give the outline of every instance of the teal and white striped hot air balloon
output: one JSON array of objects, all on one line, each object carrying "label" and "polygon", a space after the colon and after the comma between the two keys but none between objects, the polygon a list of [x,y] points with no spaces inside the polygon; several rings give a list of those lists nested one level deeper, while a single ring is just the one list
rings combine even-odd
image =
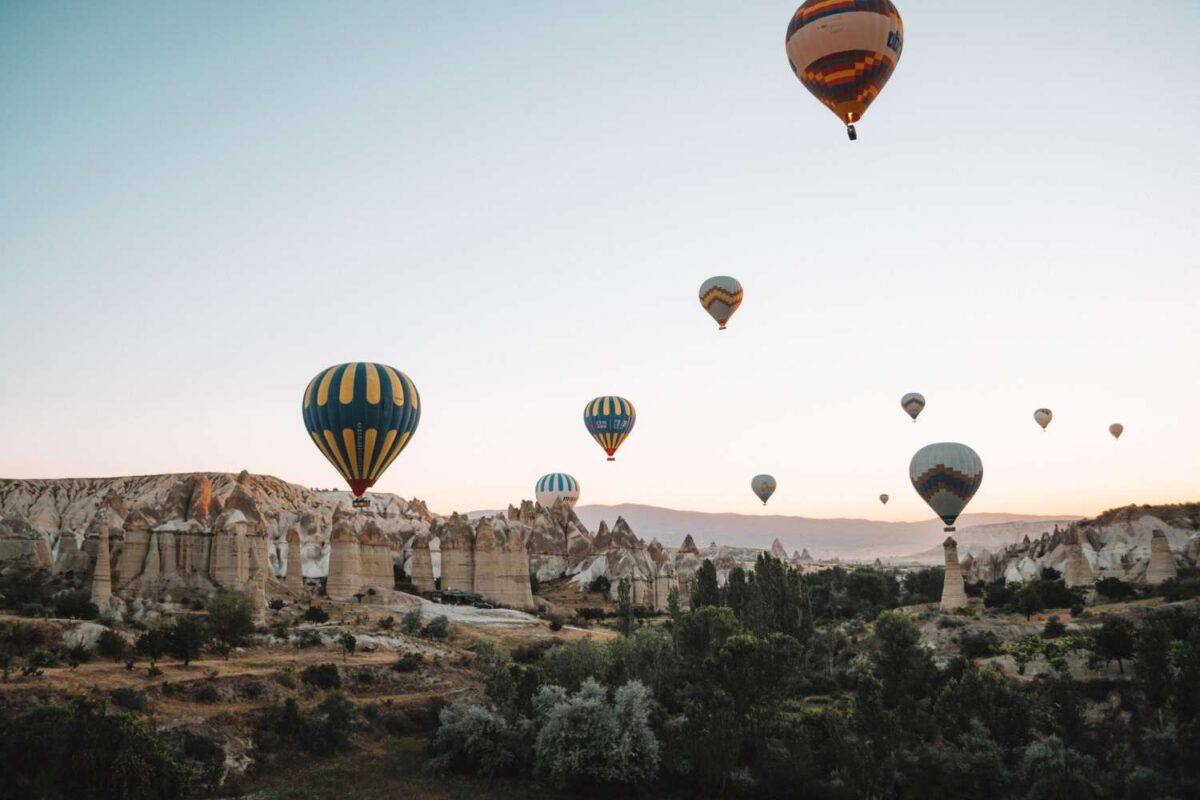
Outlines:
[{"label": "teal and white striped hot air balloon", "polygon": [[945,523],[947,532],[954,532],[955,522],[980,487],[983,475],[983,465],[977,453],[965,445],[957,443],[938,443],[929,445],[916,452],[910,463],[910,478],[916,491]]},{"label": "teal and white striped hot air balloon", "polygon": [[573,509],[580,497],[580,486],[577,480],[569,474],[563,473],[550,473],[540,477],[535,486],[535,494],[537,502],[544,508],[551,508],[561,498]]}]

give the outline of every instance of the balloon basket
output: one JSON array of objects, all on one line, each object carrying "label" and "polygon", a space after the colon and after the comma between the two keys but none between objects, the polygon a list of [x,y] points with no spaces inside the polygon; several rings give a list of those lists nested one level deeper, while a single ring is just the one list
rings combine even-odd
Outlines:
[{"label": "balloon basket", "polygon": [[956,528],[953,526],[949,526],[944,528],[944,532],[951,533],[955,532]]},{"label": "balloon basket", "polygon": [[355,497],[352,502],[352,507],[357,509],[368,508],[370,507],[370,502],[367,498],[363,497]]},{"label": "balloon basket", "polygon": [[615,461],[615,457],[611,456],[608,456],[606,460],[610,462],[611,462]]},{"label": "balloon basket", "polygon": [[858,137],[857,136],[856,127],[852,124],[847,124],[847,131],[848,137],[850,141],[856,141]]}]

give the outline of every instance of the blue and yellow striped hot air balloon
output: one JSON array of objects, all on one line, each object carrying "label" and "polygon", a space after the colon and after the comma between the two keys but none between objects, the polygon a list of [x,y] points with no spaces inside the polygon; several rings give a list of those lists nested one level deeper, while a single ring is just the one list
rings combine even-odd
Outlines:
[{"label": "blue and yellow striped hot air balloon", "polygon": [[616,452],[633,429],[636,421],[636,409],[627,399],[615,396],[602,396],[594,399],[585,406],[584,421],[588,431],[608,455],[608,461],[614,461]]},{"label": "blue and yellow striped hot air balloon", "polygon": [[356,362],[329,367],[316,375],[304,391],[302,408],[305,425],[314,443],[348,483],[356,499],[355,506],[367,505],[361,497],[378,479],[409,442],[418,425],[420,417],[420,399],[416,387],[408,376],[393,367],[378,363]]}]

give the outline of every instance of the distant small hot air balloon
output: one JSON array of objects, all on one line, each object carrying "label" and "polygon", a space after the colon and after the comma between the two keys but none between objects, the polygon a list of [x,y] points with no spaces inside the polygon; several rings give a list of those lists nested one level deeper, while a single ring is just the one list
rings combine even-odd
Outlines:
[{"label": "distant small hot air balloon", "polygon": [[420,417],[420,400],[416,387],[408,376],[393,367],[376,363],[357,362],[332,366],[320,372],[310,381],[303,395],[302,410],[305,425],[315,445],[348,483],[355,497],[354,505],[359,508],[368,504],[361,496],[371,487],[406,446],[417,427]]},{"label": "distant small hot air balloon", "polygon": [[1115,423],[1109,426],[1109,432],[1115,439],[1119,439],[1123,433],[1124,429],[1123,425],[1119,423]]},{"label": "distant small hot air balloon", "polygon": [[1042,408],[1035,411],[1033,416],[1035,420],[1041,427],[1044,431],[1053,419],[1053,414],[1050,409]]},{"label": "distant small hot air balloon", "polygon": [[572,508],[574,508],[580,496],[580,486],[576,479],[565,473],[552,473],[542,476],[535,485],[535,496],[538,503],[543,507],[548,509],[553,507],[557,500],[562,499]]},{"label": "distant small hot air balloon", "polygon": [[734,278],[727,276],[716,276],[705,281],[701,286],[699,292],[699,300],[703,307],[717,322],[720,330],[726,329],[726,324],[736,311],[742,302],[744,294],[741,284]]},{"label": "distant small hot air balloon", "polygon": [[761,474],[754,477],[751,482],[752,489],[756,496],[762,501],[764,506],[775,491],[777,487],[776,479],[772,476],[768,474]]},{"label": "distant small hot air balloon", "polygon": [[917,452],[910,461],[910,478],[916,491],[945,523],[947,532],[953,532],[955,521],[978,490],[983,478],[983,466],[978,454],[966,445],[955,443],[938,443],[926,446]]},{"label": "distant small hot air balloon", "polygon": [[899,13],[890,0],[807,0],[795,13],[788,27],[785,43],[789,62],[795,75],[810,92],[844,122],[851,141],[857,138],[855,126],[882,90],[896,68],[903,49],[904,27]]},{"label": "distant small hot air balloon", "polygon": [[584,421],[588,431],[608,455],[608,461],[614,461],[616,452],[633,429],[636,421],[636,409],[628,400],[617,396],[602,396],[594,399],[585,406]]},{"label": "distant small hot air balloon", "polygon": [[901,402],[902,407],[915,422],[923,410],[926,404],[924,396],[918,393],[908,393],[902,397]]},{"label": "distant small hot air balloon", "polygon": [[879,494],[879,498],[882,504],[886,505],[890,498],[889,494]]}]

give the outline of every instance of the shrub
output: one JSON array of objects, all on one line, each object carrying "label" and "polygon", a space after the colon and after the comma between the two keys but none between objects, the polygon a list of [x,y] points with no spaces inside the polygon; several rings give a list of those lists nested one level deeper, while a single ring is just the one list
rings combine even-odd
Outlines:
[{"label": "shrub", "polygon": [[990,657],[999,653],[1000,641],[995,632],[987,631],[975,633],[964,633],[960,640],[960,652],[962,656],[969,659]]},{"label": "shrub", "polygon": [[59,660],[57,655],[51,650],[39,649],[30,653],[27,659],[28,666],[37,669],[55,667],[59,665]]},{"label": "shrub", "polygon": [[91,620],[96,619],[99,615],[99,607],[90,601],[89,595],[81,591],[59,595],[54,602],[55,617]]},{"label": "shrub", "polygon": [[281,611],[285,606],[285,602],[281,599],[275,598],[268,601],[268,608],[275,611]]},{"label": "shrub", "polygon": [[1065,624],[1061,622],[1057,616],[1050,616],[1045,623],[1042,634],[1043,639],[1051,639],[1060,638],[1066,635],[1067,631]]},{"label": "shrub", "polygon": [[80,697],[73,699],[68,707],[42,707],[21,715],[0,715],[0,764],[4,765],[4,795],[14,797],[62,798],[122,798],[126,800],[174,800],[185,796],[187,789],[187,776],[155,734],[142,727],[130,715],[110,712],[101,701]]},{"label": "shrub", "polygon": [[329,614],[322,608],[318,606],[309,606],[304,613],[303,618],[306,622],[321,623],[329,622]]},{"label": "shrub", "polygon": [[356,636],[349,632],[344,632],[338,638],[339,647],[343,654],[344,659],[356,652],[357,642]]},{"label": "shrub", "polygon": [[102,657],[111,659],[116,662],[121,661],[126,655],[128,648],[128,644],[124,638],[113,630],[107,628],[99,634],[97,642],[97,651]]},{"label": "shrub", "polygon": [[382,630],[388,631],[393,629],[395,624],[395,620],[393,616],[388,616],[378,621],[378,627]]},{"label": "shrub", "polygon": [[135,643],[135,648],[138,653],[153,663],[162,657],[167,651],[170,645],[169,637],[166,631],[160,628],[156,628],[147,631],[139,636]]},{"label": "shrub", "polygon": [[336,664],[330,663],[325,663],[317,665],[311,665],[305,668],[301,674],[302,683],[324,690],[337,689],[341,687],[341,679]]},{"label": "shrub", "polygon": [[601,608],[588,607],[578,608],[576,612],[579,617],[585,620],[602,620],[607,616],[607,612]]},{"label": "shrub", "polygon": [[611,589],[611,581],[606,575],[599,575],[588,584],[588,591],[601,594],[607,596]]},{"label": "shrub", "polygon": [[440,615],[435,617],[426,624],[421,634],[427,638],[438,639],[446,639],[449,634],[449,619],[444,615]]},{"label": "shrub", "polygon": [[402,618],[401,629],[404,634],[412,636],[419,634],[422,626],[422,612],[420,606],[407,612]]},{"label": "shrub", "polygon": [[82,641],[77,643],[68,650],[66,654],[66,660],[72,670],[81,664],[91,661],[91,653]]},{"label": "shrub", "polygon": [[562,617],[558,615],[550,616],[549,625],[550,630],[556,632],[561,631],[564,626],[564,623]]},{"label": "shrub", "polygon": [[227,657],[231,648],[243,646],[255,629],[253,618],[253,604],[246,594],[238,592],[223,592],[208,603],[208,624],[212,640],[217,643],[222,653]]},{"label": "shrub", "polygon": [[197,701],[205,703],[216,703],[220,698],[220,694],[217,686],[211,682],[205,682],[196,689],[194,696]]},{"label": "shrub", "polygon": [[145,711],[147,707],[147,700],[144,692],[136,689],[124,687],[120,687],[110,691],[110,698],[114,705],[130,711],[139,712]]},{"label": "shrub", "polygon": [[477,704],[445,707],[439,715],[439,727],[430,746],[432,756],[426,768],[438,773],[450,770],[473,773],[485,777],[492,777],[511,767],[516,760],[513,733],[506,718]]},{"label": "shrub", "polygon": [[1107,577],[1096,582],[1095,586],[1097,593],[1112,601],[1116,602],[1136,598],[1136,592],[1133,586],[1117,578]]},{"label": "shrub", "polygon": [[34,618],[41,618],[50,616],[49,610],[44,606],[38,603],[23,603],[18,608],[18,614],[23,617]]},{"label": "shrub", "polygon": [[393,664],[392,669],[397,672],[404,673],[416,671],[424,661],[419,654],[412,652],[405,653]]},{"label": "shrub", "polygon": [[295,640],[297,649],[304,649],[312,647],[320,647],[323,643],[321,637],[317,632],[310,630],[304,630],[299,632]]},{"label": "shrub", "polygon": [[147,672],[148,678],[154,678],[159,677],[163,675],[163,670],[152,663],[148,668]]}]

